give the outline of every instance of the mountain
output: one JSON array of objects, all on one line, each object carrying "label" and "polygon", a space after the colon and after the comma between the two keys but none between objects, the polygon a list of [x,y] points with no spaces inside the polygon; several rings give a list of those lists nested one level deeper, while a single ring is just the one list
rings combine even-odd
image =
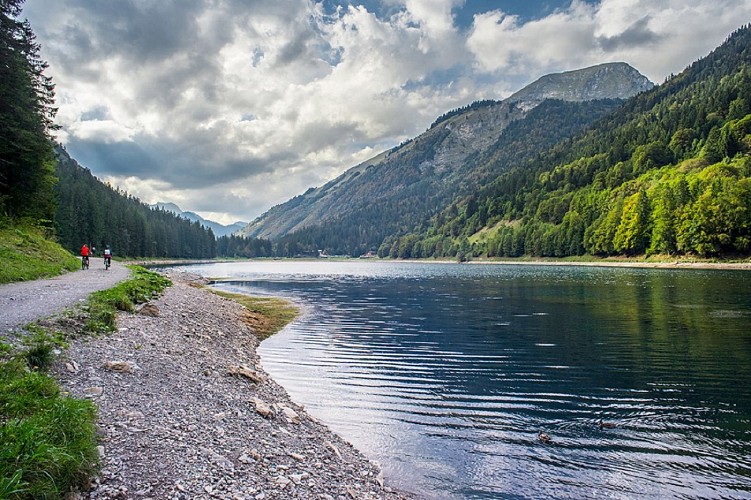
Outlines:
[{"label": "mountain", "polygon": [[149,206],[153,209],[159,209],[170,212],[194,222],[198,222],[205,227],[211,229],[216,237],[229,236],[241,230],[247,226],[248,222],[238,221],[229,225],[225,225],[206,219],[195,213],[190,211],[182,211],[178,205],[172,203],[159,202]]},{"label": "mountain", "polygon": [[620,62],[602,64],[578,70],[546,75],[507,98],[506,102],[516,102],[524,108],[534,107],[546,99],[558,99],[566,101],[585,101],[601,99],[619,98],[624,99],[653,88],[654,84],[627,63]]},{"label": "mountain", "polygon": [[[354,255],[376,249],[387,236],[410,231],[427,221],[458,194],[470,192],[494,177],[506,167],[497,161],[491,169],[479,169],[479,159],[489,156],[511,159],[530,158],[560,141],[580,131],[619,105],[621,100],[640,92],[648,85],[646,78],[634,78],[635,71],[627,72],[622,62],[567,73],[558,77],[559,87],[548,81],[537,83],[517,100],[479,101],[441,116],[421,135],[352,168],[323,186],[311,189],[287,202],[272,208],[241,231],[242,236],[275,239],[287,237],[290,254],[324,248],[331,253],[346,253]],[[587,87],[599,98],[605,96],[610,100],[587,101]],[[544,101],[545,95],[566,97],[568,101]]]},{"label": "mountain", "polygon": [[635,96],[586,132],[537,155],[531,162],[517,162],[492,181],[439,213],[426,225],[412,233],[393,238],[378,253],[395,257],[540,256],[560,257],[583,254],[636,256],[657,254],[744,257],[751,254],[751,58],[751,26],[738,29],[721,46],[660,86]]}]

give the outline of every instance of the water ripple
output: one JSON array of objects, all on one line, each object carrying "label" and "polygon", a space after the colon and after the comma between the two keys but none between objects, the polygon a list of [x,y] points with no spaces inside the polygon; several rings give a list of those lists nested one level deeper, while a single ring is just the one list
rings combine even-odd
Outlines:
[{"label": "water ripple", "polygon": [[[751,498],[751,306],[743,273],[518,266],[469,266],[416,264],[312,263],[273,263],[200,267],[207,276],[235,276],[239,280],[220,286],[235,291],[289,296],[307,305],[308,314],[260,347],[264,367],[305,407],[379,462],[395,485],[428,498]],[[550,444],[539,441],[540,431],[552,436]]]}]

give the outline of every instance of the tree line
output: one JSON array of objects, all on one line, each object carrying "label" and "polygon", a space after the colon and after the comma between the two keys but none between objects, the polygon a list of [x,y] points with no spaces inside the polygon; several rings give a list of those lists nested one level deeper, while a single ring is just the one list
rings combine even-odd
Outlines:
[{"label": "tree line", "polygon": [[76,253],[84,242],[101,249],[108,244],[115,255],[135,257],[176,258],[211,258],[216,256],[216,242],[212,231],[195,222],[179,217],[171,212],[159,209],[153,209],[133,196],[103,183],[69,156],[63,148],[58,148],[58,163],[57,171],[59,178],[55,191],[58,202],[55,218],[55,227],[60,244]]},{"label": "tree line", "polygon": [[634,98],[577,139],[565,141],[539,157],[520,163],[475,193],[458,198],[433,218],[425,229],[388,237],[379,248],[379,255],[404,258],[486,256],[531,256],[689,254],[708,256],[749,255],[751,249],[751,30],[746,26],[733,34],[721,47],[663,85]]}]

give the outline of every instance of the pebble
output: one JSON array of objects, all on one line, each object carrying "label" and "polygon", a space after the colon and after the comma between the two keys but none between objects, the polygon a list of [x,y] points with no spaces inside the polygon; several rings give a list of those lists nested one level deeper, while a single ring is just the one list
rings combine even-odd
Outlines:
[{"label": "pebble", "polygon": [[[182,273],[171,274],[173,285],[146,310],[159,312],[154,316],[119,312],[117,331],[108,336],[73,339],[54,370],[65,390],[79,397],[93,397],[99,409],[101,473],[79,497],[84,499],[157,498],[191,499],[346,498],[393,500],[412,497],[384,486],[381,470],[350,445],[291,401],[287,392],[262,370],[256,351],[259,341],[243,320],[243,307],[194,285],[206,283],[199,277]],[[241,376],[227,375],[241,366]],[[249,383],[247,374],[259,377]]]}]

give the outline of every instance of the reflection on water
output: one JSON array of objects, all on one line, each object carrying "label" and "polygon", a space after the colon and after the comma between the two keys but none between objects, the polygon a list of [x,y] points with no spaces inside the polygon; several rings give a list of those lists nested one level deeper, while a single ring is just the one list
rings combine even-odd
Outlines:
[{"label": "reflection on water", "polygon": [[[392,485],[430,498],[751,497],[751,297],[745,272],[651,270],[518,266],[337,262],[256,262],[191,267],[204,275],[232,277],[221,288],[241,293],[285,295],[305,304],[307,313],[282,333],[264,342],[260,350],[264,368],[312,413],[381,464]],[[553,441],[546,445],[538,440],[540,430],[549,434]]]}]

